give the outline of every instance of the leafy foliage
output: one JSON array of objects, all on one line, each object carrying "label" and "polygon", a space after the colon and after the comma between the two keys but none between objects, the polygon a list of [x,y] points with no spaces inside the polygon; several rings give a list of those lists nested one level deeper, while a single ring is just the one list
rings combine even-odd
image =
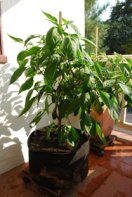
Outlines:
[{"label": "leafy foliage", "polygon": [[[107,58],[107,56],[99,57],[91,57],[87,54],[84,46],[88,44],[94,45],[91,41],[81,37],[74,25],[69,21],[62,19],[62,24],[58,23],[56,18],[48,13],[44,13],[48,20],[52,22],[53,26],[48,31],[46,35],[31,35],[23,42],[24,50],[19,53],[17,57],[18,64],[18,68],[13,74],[10,81],[11,85],[23,75],[25,75],[26,79],[21,85],[19,92],[27,91],[24,108],[20,114],[20,116],[28,112],[34,103],[43,102],[43,106],[38,111],[31,122],[31,126],[36,125],[46,113],[52,113],[52,118],[57,121],[58,124],[57,129],[59,142],[67,141],[74,146],[78,140],[80,135],[77,130],[70,126],[62,126],[62,119],[67,118],[72,113],[80,117],[80,123],[82,132],[85,131],[95,136],[95,129],[102,140],[104,140],[99,124],[90,116],[91,107],[95,106],[96,111],[102,112],[104,104],[110,109],[113,118],[117,118],[118,109],[120,108],[120,103],[118,97],[121,92],[128,96],[125,97],[130,103],[131,97],[130,75],[131,71],[131,63],[128,61],[117,55],[115,59]],[[75,30],[75,33],[68,33],[69,26]],[[14,40],[19,42],[23,39],[16,39],[12,36],[9,36]],[[48,130],[47,136],[50,137],[50,131]],[[52,105],[52,111],[50,110]]]},{"label": "leafy foliage", "polygon": [[[97,90],[96,88],[96,93],[98,96],[96,103],[105,104],[110,110],[110,111],[112,118],[118,120],[119,108],[120,110],[121,104],[121,94],[124,94],[126,99],[129,103],[129,106],[132,106],[132,61],[128,59],[128,60],[121,56],[122,55],[115,54],[115,57],[103,56],[96,57],[94,60],[95,65],[98,65],[98,70],[96,66],[94,67],[95,73],[95,77],[100,80],[96,80],[96,84]],[[105,59],[104,60],[104,61],[101,60]],[[95,103],[94,106],[96,106]],[[97,108],[96,111],[98,111]]]},{"label": "leafy foliage", "polygon": [[104,45],[108,47],[107,53],[109,54],[113,54],[115,52],[122,54],[131,54],[132,52],[132,30],[132,15],[131,17],[132,9],[132,2],[131,0],[127,0],[124,2],[117,2],[116,6],[112,8],[111,16],[109,20],[108,21],[109,26],[108,31],[108,33],[105,40]]},{"label": "leafy foliage", "polygon": [[[104,46],[103,45],[104,40],[107,34],[108,24],[106,22],[102,22],[100,19],[100,15],[105,11],[108,6],[108,4],[107,2],[104,6],[100,7],[97,6],[97,0],[85,0],[85,34],[86,38],[90,40],[95,43],[96,41],[96,27],[98,27],[99,31],[98,49],[99,54],[100,53],[106,50]],[[92,45],[88,45],[87,44],[86,49],[88,53],[94,53],[95,55],[95,49]]]}]

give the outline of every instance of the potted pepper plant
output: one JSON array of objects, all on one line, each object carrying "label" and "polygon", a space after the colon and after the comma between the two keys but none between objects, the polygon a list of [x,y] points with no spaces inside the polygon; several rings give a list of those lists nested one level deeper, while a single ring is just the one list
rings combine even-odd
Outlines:
[{"label": "potted pepper plant", "polygon": [[[28,140],[29,152],[29,170],[33,175],[33,179],[44,187],[56,191],[65,189],[71,185],[74,182],[82,180],[87,176],[88,168],[89,140],[89,135],[96,136],[96,132],[100,139],[105,143],[105,138],[100,126],[99,121],[91,114],[93,110],[99,113],[103,112],[103,107],[107,106],[113,118],[117,117],[119,106],[118,98],[120,93],[124,93],[129,105],[131,92],[129,85],[130,84],[129,75],[131,70],[129,61],[122,62],[119,57],[110,65],[106,65],[104,58],[98,59],[95,57],[90,57],[85,50],[85,45],[88,44],[95,46],[92,42],[82,37],[75,26],[72,22],[62,18],[62,24],[58,23],[57,18],[48,13],[43,13],[53,25],[45,35],[31,35],[25,40],[9,35],[13,40],[22,43],[24,48],[17,56],[18,67],[13,74],[10,81],[10,84],[14,83],[20,76],[25,75],[25,81],[20,85],[19,93],[26,91],[27,95],[25,99],[25,105],[19,116],[21,116],[28,112],[33,105],[37,103],[38,111],[30,124],[32,126],[36,125],[42,119],[45,114],[51,114],[53,119],[53,123],[44,128],[38,129],[31,133]],[[79,122],[80,128],[75,128],[71,123],[71,115],[79,118]],[[69,26],[74,32],[69,34]],[[116,66],[121,62],[121,66]],[[43,105],[39,106],[40,101]]]},{"label": "potted pepper plant", "polygon": [[[101,156],[104,154],[104,150],[103,150],[105,146],[113,144],[113,140],[117,138],[111,134],[115,124],[118,124],[120,113],[122,107],[131,107],[132,105],[132,61],[129,57],[125,58],[124,56],[115,53],[112,57],[105,54],[102,54],[98,56],[92,55],[93,66],[90,67],[91,71],[91,80],[88,85],[90,88],[90,92],[87,94],[90,94],[90,113],[87,115],[91,117],[100,124],[93,124],[90,131],[91,137],[90,144],[91,150],[93,150],[97,155]],[[80,124],[79,124],[81,120],[79,116],[74,116],[73,120],[75,126],[75,121],[78,128],[80,128]],[[123,106],[122,102],[124,98],[127,104]],[[101,127],[101,132],[99,131]],[[89,109],[86,110],[89,112]],[[104,137],[104,139],[101,138]]]},{"label": "potted pepper plant", "polygon": [[99,122],[103,133],[105,137],[109,136],[111,133],[114,126],[114,123],[118,123],[120,112],[121,110],[123,97],[125,98],[126,102],[126,106],[122,106],[124,107],[128,107],[132,106],[132,83],[131,79],[132,75],[132,60],[128,58],[127,59],[123,56],[115,53],[113,56],[110,56],[103,54],[99,56],[94,57],[93,61],[95,66],[94,65],[94,69],[96,73],[98,78],[100,79],[96,81],[97,88],[98,86],[98,91],[101,91],[99,95],[100,95],[91,108],[91,116]]}]

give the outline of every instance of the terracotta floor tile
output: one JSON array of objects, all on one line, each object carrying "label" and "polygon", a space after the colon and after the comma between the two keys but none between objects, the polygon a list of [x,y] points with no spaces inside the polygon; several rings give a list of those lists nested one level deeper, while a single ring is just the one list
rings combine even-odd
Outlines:
[{"label": "terracotta floor tile", "polygon": [[92,165],[97,165],[97,161],[101,158],[95,154],[92,152],[91,152],[89,156],[89,167],[94,166]]},{"label": "terracotta floor tile", "polygon": [[116,172],[112,172],[111,174],[103,184],[101,184],[101,186],[96,190],[92,196],[93,197],[100,197],[98,196],[105,197],[131,197],[132,195],[132,180],[128,178],[123,176]]},{"label": "terracotta floor tile", "polygon": [[115,172],[115,170],[121,174],[125,176],[127,176],[131,178],[132,178],[132,166],[120,161],[121,160],[119,160],[112,158],[107,158],[104,160],[103,158],[102,161],[99,162],[100,165],[108,169],[114,170]]},{"label": "terracotta floor tile", "polygon": [[72,190],[71,190],[63,197],[80,197],[85,195],[86,192],[87,194],[87,187],[88,189],[88,193],[90,197],[92,193],[98,188],[99,184],[101,184],[106,178],[110,173],[110,171],[100,166],[96,165],[96,166],[91,167],[89,170],[88,176],[86,178],[83,182],[73,187]]},{"label": "terracotta floor tile", "polygon": [[132,166],[132,146],[128,145],[120,144],[115,144],[115,145],[111,147],[107,147],[105,150],[106,156],[108,155],[108,158],[113,158],[119,160],[121,161],[119,162],[123,162],[127,164]]},{"label": "terracotta floor tile", "polygon": [[87,184],[84,190],[79,190],[84,193],[83,194],[83,195],[81,194],[80,196],[80,192],[77,193],[77,197],[86,196],[87,193],[87,196],[92,196],[93,192],[99,187],[100,187],[106,178],[110,175],[111,171],[106,169],[99,166],[94,166],[96,167],[92,169],[93,171],[91,175],[89,172],[89,177],[88,175],[89,181],[88,180]]}]

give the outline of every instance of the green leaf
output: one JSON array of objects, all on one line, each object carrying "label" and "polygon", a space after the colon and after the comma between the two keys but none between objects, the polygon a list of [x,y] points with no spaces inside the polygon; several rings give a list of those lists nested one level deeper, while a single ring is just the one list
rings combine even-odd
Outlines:
[{"label": "green leaf", "polygon": [[[90,116],[89,117],[89,113],[88,115],[86,111],[86,114],[85,112],[81,112],[80,117],[80,122],[81,130],[84,131],[84,130],[88,133],[90,133],[91,128],[92,124],[92,120]],[[84,111],[84,109],[82,110]],[[79,110],[80,112],[80,109]]]},{"label": "green leaf", "polygon": [[46,12],[44,12],[42,11],[45,16],[49,19],[49,21],[53,22],[52,23],[57,25],[58,23],[58,22],[57,18],[56,18],[50,14]]},{"label": "green leaf", "polygon": [[111,102],[115,109],[119,110],[120,108],[120,104],[115,96],[113,95],[111,99]]},{"label": "green leaf", "polygon": [[28,103],[32,95],[33,91],[33,89],[32,89],[28,91],[25,101],[25,103]]},{"label": "green leaf", "polygon": [[114,72],[112,77],[112,75],[111,74],[111,79],[117,79],[117,80],[121,78],[122,77],[122,73],[118,73]]},{"label": "green leaf", "polygon": [[57,27],[53,27],[47,32],[46,37],[46,44],[48,45],[51,50],[53,50],[57,43],[60,42],[61,38],[61,36],[60,35]]},{"label": "green leaf", "polygon": [[52,63],[48,65],[47,66],[45,70],[44,76],[45,84],[50,87],[52,88],[52,86],[54,82],[54,77],[57,69],[56,65],[57,66],[55,62]]},{"label": "green leaf", "polygon": [[127,59],[127,61],[124,66],[128,69],[126,70],[129,70],[132,74],[132,59]]},{"label": "green leaf", "polygon": [[27,77],[32,77],[36,74],[36,70],[35,72],[34,68],[30,67],[31,68],[27,68],[25,71],[26,78]]},{"label": "green leaf", "polygon": [[44,108],[43,110],[39,111],[32,121],[30,123],[30,127],[32,127],[36,125],[37,125],[37,123],[41,120],[45,113],[45,112]]},{"label": "green leaf", "polygon": [[78,39],[73,39],[73,38],[69,36],[65,36],[67,37],[64,37],[63,44],[63,52],[69,59],[73,59],[77,57],[77,51],[81,49],[79,49],[79,44],[77,40]]},{"label": "green leaf", "polygon": [[77,98],[75,99],[71,99],[68,105],[67,106],[67,115],[72,114],[70,113],[74,112],[79,109],[80,105],[80,102],[83,100],[81,98]]},{"label": "green leaf", "polygon": [[127,65],[128,64],[124,64],[124,63],[120,65],[120,68],[124,76],[127,76],[125,77],[129,76],[130,72],[129,67],[125,65]]},{"label": "green leaf", "polygon": [[102,100],[107,107],[108,105],[108,108],[111,108],[110,99],[110,97],[108,93],[103,91],[100,91],[99,93],[102,99]]},{"label": "green leaf", "polygon": [[106,144],[105,136],[104,135],[99,124],[97,122],[96,125],[96,131],[99,137],[104,144]]},{"label": "green leaf", "polygon": [[125,107],[132,107],[132,97],[127,96],[129,95],[124,95],[125,102],[126,100],[127,102],[127,103]]},{"label": "green leaf", "polygon": [[10,82],[10,84],[14,83],[23,73],[25,71],[25,67],[19,67],[13,74],[11,77]]},{"label": "green leaf", "polygon": [[76,143],[79,138],[79,135],[76,129],[72,127],[71,126],[71,130],[69,132],[68,138],[71,144],[72,143]]},{"label": "green leaf", "polygon": [[89,135],[91,128],[91,126],[89,126],[85,125],[85,130]]},{"label": "green leaf", "polygon": [[93,109],[99,114],[101,114],[103,112],[103,108],[102,104],[99,99],[96,99],[93,104]]},{"label": "green leaf", "polygon": [[23,39],[16,37],[13,36],[9,34],[7,35],[16,42],[21,43],[25,42],[23,40]]},{"label": "green leaf", "polygon": [[112,79],[114,80],[108,80],[104,81],[103,85],[105,89],[106,88],[109,87],[113,87],[113,86],[116,82],[116,80]]},{"label": "green leaf", "polygon": [[58,108],[59,112],[59,113],[62,119],[67,113],[67,107],[69,103],[68,100],[63,100],[65,101],[60,101]]},{"label": "green leaf", "polygon": [[40,100],[43,95],[45,90],[45,86],[44,86],[39,90],[37,98],[38,102],[38,104]]},{"label": "green leaf", "polygon": [[85,118],[84,121],[85,125],[89,126],[90,128],[91,126],[91,116],[90,118],[89,114],[85,114]]},{"label": "green leaf", "polygon": [[67,20],[68,19],[62,18],[63,23],[66,25],[68,25],[68,24],[72,22]]},{"label": "green leaf", "polygon": [[90,135],[95,137],[96,135],[96,122],[93,118],[92,121],[90,132]]},{"label": "green leaf", "polygon": [[18,63],[20,64],[23,60],[24,59],[29,56],[33,55],[37,55],[36,54],[40,49],[40,47],[36,46],[34,46],[29,49],[22,51],[18,54],[17,59]]},{"label": "green leaf", "polygon": [[113,120],[118,120],[119,118],[119,111],[121,107],[120,106],[120,102],[118,102],[117,98],[113,95],[111,99],[111,103],[110,114]]},{"label": "green leaf", "polygon": [[18,69],[14,71],[14,72],[11,77],[10,81],[10,85],[11,84],[14,82],[22,75],[26,68],[25,67],[26,63],[27,65],[28,60],[26,59],[20,62],[22,63],[20,64]]},{"label": "green leaf", "polygon": [[28,79],[27,79],[22,85],[19,90],[19,94],[20,93],[31,88],[33,84],[33,78],[32,77]]},{"label": "green leaf", "polygon": [[85,38],[81,38],[81,40],[82,40],[88,45],[93,45],[91,46],[96,47],[96,43],[95,45],[91,40]]},{"label": "green leaf", "polygon": [[18,64],[22,64],[20,63],[24,60],[22,59],[25,59],[26,56],[27,58],[27,51],[25,50],[26,51],[21,51],[17,56],[17,60]]},{"label": "green leaf", "polygon": [[50,137],[51,133],[51,129],[52,130],[50,126],[49,125],[46,131],[46,138],[47,140],[50,139],[51,135]]},{"label": "green leaf", "polygon": [[27,110],[28,112],[34,102],[36,101],[37,97],[35,96],[32,98],[27,102],[25,102],[25,106],[23,110],[22,111],[19,116],[21,116],[27,112]]},{"label": "green leaf", "polygon": [[122,83],[119,83],[120,88],[122,89],[123,93],[131,97],[132,97],[132,85],[131,88],[126,85]]},{"label": "green leaf", "polygon": [[99,64],[96,63],[95,66],[96,72],[99,78],[102,80],[103,76],[102,71]]},{"label": "green leaf", "polygon": [[34,84],[34,88],[37,92],[41,89],[42,81],[38,81]]},{"label": "green leaf", "polygon": [[119,119],[119,110],[113,109],[115,108],[111,108],[110,110],[110,114],[113,120],[114,120],[118,121]]},{"label": "green leaf", "polygon": [[28,62],[28,59],[24,59],[20,62],[19,67],[25,67]]},{"label": "green leaf", "polygon": [[82,132],[84,129],[85,131],[85,127],[86,121],[85,123],[86,119],[85,120],[86,116],[86,115],[84,111],[84,108],[80,108],[79,110],[81,111],[80,120],[80,124]]},{"label": "green leaf", "polygon": [[79,31],[79,30],[75,24],[72,23],[74,22],[70,22],[69,24],[74,31],[78,34],[81,35]]},{"label": "green leaf", "polygon": [[25,40],[24,45],[27,45],[29,41],[36,38],[39,38],[42,37],[38,34],[34,35],[31,35]]},{"label": "green leaf", "polygon": [[49,106],[48,99],[48,95],[45,100],[45,112],[46,110],[48,114],[49,112]]}]

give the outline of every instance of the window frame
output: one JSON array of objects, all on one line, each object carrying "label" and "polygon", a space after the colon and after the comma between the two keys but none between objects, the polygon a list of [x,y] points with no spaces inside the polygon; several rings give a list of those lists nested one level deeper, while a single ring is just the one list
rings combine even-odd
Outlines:
[{"label": "window frame", "polygon": [[7,57],[8,56],[4,55],[3,49],[3,45],[2,32],[2,11],[1,4],[1,0],[0,1],[0,64],[4,64],[7,63]]}]

